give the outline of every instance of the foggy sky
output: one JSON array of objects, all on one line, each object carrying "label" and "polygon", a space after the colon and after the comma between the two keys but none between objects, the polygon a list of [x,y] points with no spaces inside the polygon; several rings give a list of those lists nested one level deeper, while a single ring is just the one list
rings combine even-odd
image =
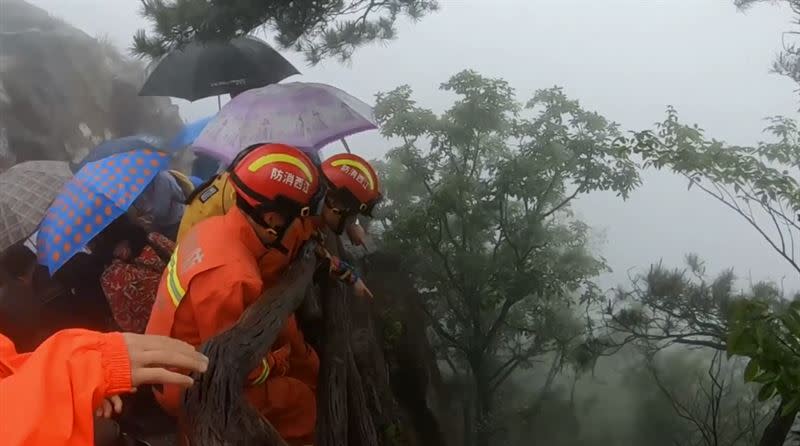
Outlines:
[{"label": "foggy sky", "polygon": [[[285,54],[304,74],[289,79],[331,83],[370,103],[376,93],[404,84],[411,85],[420,104],[441,112],[453,98],[437,89],[440,83],[463,68],[472,68],[485,75],[503,77],[517,89],[520,100],[526,100],[537,89],[560,84],[573,99],[630,129],[644,129],[663,119],[666,105],[676,106],[684,122],[698,122],[710,135],[734,144],[755,144],[761,137],[765,117],[780,114],[797,117],[798,100],[791,81],[769,73],[770,64],[780,48],[782,32],[790,28],[791,14],[787,6],[760,5],[743,14],[728,0],[491,0],[443,0],[441,11],[415,24],[402,23],[397,41],[361,49],[347,66],[331,60],[314,67],[306,67],[301,54]],[[707,260],[711,272],[732,266],[742,278],[785,280],[787,290],[800,289],[800,277],[779,259],[747,224],[699,191],[686,191],[686,182],[670,173],[646,173],[643,186],[626,202],[604,193],[580,200],[577,213],[606,240],[596,247],[616,271],[602,279],[603,286],[625,281],[628,269],[644,267],[663,258],[664,264],[679,265],[686,252],[695,252]],[[94,36],[105,36],[122,49],[129,48],[133,31],[148,25],[138,14],[139,0],[28,0]],[[350,144],[354,152],[371,157],[379,156],[390,146],[375,133],[353,137]],[[191,120],[214,114],[217,107],[215,98],[192,103],[178,101],[184,119]]]}]

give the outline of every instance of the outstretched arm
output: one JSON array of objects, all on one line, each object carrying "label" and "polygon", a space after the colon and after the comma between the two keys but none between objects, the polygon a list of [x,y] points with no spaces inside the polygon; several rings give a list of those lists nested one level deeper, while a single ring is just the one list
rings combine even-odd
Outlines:
[{"label": "outstretched arm", "polygon": [[130,391],[132,387],[131,368],[126,345],[122,335],[118,333],[103,334],[84,330],[64,330],[53,335],[32,353],[17,354],[12,343],[7,338],[0,336],[0,412],[2,419],[0,423],[0,437],[10,445],[37,444],[69,445],[74,444],[91,444],[93,440],[94,412],[106,396]]},{"label": "outstretched arm", "polygon": [[193,384],[190,377],[167,370],[171,366],[202,372],[207,368],[207,359],[188,344],[174,339],[128,333],[100,333],[78,329],[62,330],[52,336],[32,353],[18,354],[10,340],[0,334],[0,437],[8,445],[79,445],[92,444],[94,436],[94,413],[106,397],[131,391],[135,387],[142,384],[170,383],[186,386]]},{"label": "outstretched arm", "polygon": [[338,257],[330,253],[323,245],[323,243],[318,243],[315,251],[317,256],[324,261],[329,262],[329,272],[332,277],[349,285],[353,286],[356,295],[360,297],[373,297],[372,293],[366,286],[363,280],[352,265]]}]

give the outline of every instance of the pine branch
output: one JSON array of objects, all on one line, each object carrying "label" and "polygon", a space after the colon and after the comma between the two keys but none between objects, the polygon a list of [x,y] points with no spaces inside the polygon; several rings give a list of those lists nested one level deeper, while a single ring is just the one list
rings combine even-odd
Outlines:
[{"label": "pine branch", "polygon": [[159,58],[172,49],[180,48],[193,41],[229,40],[262,29],[272,32],[280,46],[286,49],[290,48],[303,52],[310,63],[315,64],[325,58],[334,57],[344,61],[350,58],[356,49],[366,44],[391,40],[396,36],[395,22],[401,15],[415,21],[438,9],[437,0],[270,0],[142,0],[141,14],[152,23],[151,31],[139,30],[133,38],[132,52],[139,57]]}]

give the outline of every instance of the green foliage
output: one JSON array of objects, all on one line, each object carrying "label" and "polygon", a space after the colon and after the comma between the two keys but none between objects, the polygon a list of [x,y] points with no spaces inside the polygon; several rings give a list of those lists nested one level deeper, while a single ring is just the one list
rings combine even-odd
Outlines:
[{"label": "green foliage", "polygon": [[[503,80],[484,77],[472,71],[462,71],[440,87],[456,96],[454,104],[440,116],[416,104],[407,85],[378,95],[375,110],[384,135],[399,142],[380,167],[386,191],[386,203],[380,211],[385,249],[402,254],[425,299],[425,305],[445,358],[456,370],[467,370],[478,379],[475,391],[484,401],[516,370],[532,367],[534,358],[550,350],[565,353],[557,366],[574,357],[584,365],[592,362],[588,350],[567,353],[584,340],[585,324],[577,321],[570,306],[580,291],[592,288],[591,279],[606,268],[604,261],[593,256],[588,250],[589,227],[572,216],[569,205],[579,196],[596,190],[612,191],[625,198],[640,182],[636,167],[630,157],[633,147],[621,141],[618,127],[596,113],[587,111],[557,88],[538,91],[528,103],[518,103],[513,89]],[[478,416],[487,417],[490,408],[480,407]]]},{"label": "green foliage", "polygon": [[744,372],[744,381],[758,383],[761,387],[758,396],[762,402],[779,395],[785,403],[783,407],[783,416],[796,413],[800,407],[800,302],[795,301],[787,305],[775,300],[750,299],[737,302],[734,308],[728,344],[728,354],[751,358]]},{"label": "green foliage", "polygon": [[382,430],[382,444],[388,446],[403,446],[409,444],[407,437],[407,434],[401,423],[397,422],[393,422],[385,426]]},{"label": "green foliage", "polygon": [[[781,397],[784,416],[796,413],[800,403],[800,301],[789,302],[785,300],[781,291],[773,282],[752,283],[748,291],[736,291],[735,286],[736,277],[731,270],[724,271],[713,279],[708,279],[704,263],[694,254],[687,258],[687,268],[668,270],[659,265],[652,267],[648,273],[634,279],[631,290],[618,290],[615,299],[609,303],[605,311],[606,327],[623,339],[617,339],[620,345],[632,343],[652,355],[671,346],[703,347],[716,353],[727,351],[729,358],[749,360],[743,371],[744,381],[758,385],[757,400],[763,402],[776,397]],[[701,408],[693,408],[697,403],[674,408],[684,418],[687,413],[706,414]],[[750,418],[763,418],[772,405],[768,404],[756,413],[749,409]],[[711,379],[712,388],[719,396],[728,391],[717,380]],[[709,431],[708,422],[697,424],[697,429]],[[661,392],[667,392],[660,382]],[[728,379],[726,385],[733,385]]]},{"label": "green foliage", "polygon": [[777,139],[773,142],[760,144],[756,147],[727,146],[720,141],[706,139],[703,130],[696,126],[688,126],[679,122],[677,112],[670,106],[666,120],[658,125],[658,135],[662,143],[638,152],[645,158],[645,167],[652,165],[657,168],[668,167],[677,172],[687,176],[696,183],[706,180],[712,183],[733,187],[734,193],[754,202],[771,201],[785,202],[787,210],[800,211],[800,191],[797,179],[790,170],[800,168],[800,136],[796,121],[789,118],[778,116],[769,119],[770,124],[765,130]]},{"label": "green foliage", "polygon": [[[616,127],[597,115],[582,110],[576,102],[568,100],[558,88],[539,92],[524,109],[537,112],[532,120],[520,117],[521,106],[514,100],[513,91],[505,82],[464,71],[441,86],[461,98],[440,117],[415,105],[408,86],[378,96],[376,112],[386,136],[402,139],[402,145],[391,151],[383,172],[389,205],[382,211],[387,227],[385,239],[388,248],[402,251],[415,262],[416,277],[436,305],[433,312],[441,315],[441,331],[463,350],[490,348],[498,338],[511,309],[525,301],[543,301],[576,290],[605,267],[601,261],[593,258],[585,248],[589,228],[569,217],[569,202],[579,194],[598,189],[612,189],[625,196],[639,181],[633,163],[612,143],[618,134]],[[544,308],[529,308],[531,316]],[[522,324],[531,319],[518,315]]]},{"label": "green foliage", "polygon": [[771,118],[765,132],[772,136],[772,141],[761,143],[754,147],[729,146],[720,141],[706,138],[701,128],[680,123],[676,111],[670,107],[665,121],[657,125],[657,133],[645,132],[638,134],[635,140],[640,142],[634,150],[643,157],[645,167],[666,168],[685,176],[689,181],[688,188],[696,187],[716,199],[753,227],[782,258],[800,274],[800,225],[798,221],[800,214],[800,131],[795,120],[779,116]]},{"label": "green foliage", "polygon": [[[752,147],[729,146],[720,141],[706,138],[701,128],[680,123],[674,109],[669,108],[666,120],[658,125],[656,133],[642,132],[631,139],[640,142],[634,150],[643,157],[645,166],[669,169],[686,177],[689,181],[688,187],[700,189],[730,209],[759,233],[772,249],[799,273],[800,234],[800,130],[795,120],[780,116],[769,118],[766,132],[772,139]],[[647,327],[626,327],[632,338],[651,345],[660,343],[661,347],[674,343],[702,346],[728,350],[730,354],[750,358],[746,379],[760,384],[759,398],[764,401],[780,395],[784,415],[792,416],[800,405],[797,388],[797,354],[790,349],[796,347],[798,332],[791,330],[791,311],[781,304],[782,292],[772,283],[757,283],[752,285],[749,295],[732,296],[730,279],[710,287],[710,296],[731,296],[722,300],[696,299],[708,293],[698,293],[680,285],[681,279],[673,275],[671,281],[668,276],[658,277],[667,292],[655,290],[644,294],[655,297],[675,295],[673,285],[691,291],[686,296],[696,296],[687,301],[656,300],[658,305],[646,307],[656,310],[655,324]],[[696,302],[707,302],[715,305],[695,307]],[[675,308],[684,308],[692,311],[675,314]]]},{"label": "green foliage", "polygon": [[[767,357],[774,366],[781,363],[791,365],[777,355],[773,345],[778,341],[774,331],[767,335],[764,327],[756,329],[756,320],[784,306],[780,290],[773,283],[761,282],[752,284],[747,292],[736,290],[736,277],[732,270],[725,270],[715,276],[709,276],[705,263],[695,254],[686,255],[685,268],[669,269],[660,264],[654,265],[645,273],[633,278],[630,288],[618,289],[614,297],[606,302],[604,314],[605,326],[618,346],[634,345],[649,358],[648,364],[657,389],[670,402],[673,413],[686,425],[667,431],[674,444],[755,444],[765,424],[772,406],[758,403],[773,396],[777,388],[770,375],[762,373],[752,361],[746,368],[738,366],[747,357],[760,351],[762,345],[770,345]],[[698,366],[689,349],[703,349],[693,355],[707,358],[710,351],[714,358],[703,362],[702,373],[687,367],[688,362]],[[746,380],[768,385],[753,390],[747,386],[737,377],[743,372]],[[727,350],[730,358],[724,362],[722,352]],[[655,358],[671,358],[666,363]]]},{"label": "green foliage", "polygon": [[623,338],[616,341],[620,344],[634,343],[648,351],[657,351],[674,344],[696,347],[706,347],[718,350],[726,350],[725,340],[728,330],[728,316],[732,302],[741,297],[732,289],[736,278],[732,270],[727,270],[712,278],[708,277],[704,263],[695,255],[687,255],[685,268],[667,269],[661,263],[651,266],[648,272],[633,278],[630,289],[618,289],[614,297],[606,301],[603,313],[607,328],[614,333],[623,334]]},{"label": "green foliage", "polygon": [[438,9],[436,0],[229,0],[142,0],[142,15],[152,23],[152,33],[140,29],[134,36],[132,51],[138,55],[157,59],[173,49],[181,47],[193,41],[227,40],[248,34],[259,28],[264,28],[275,34],[277,42],[284,48],[292,48],[305,54],[309,62],[315,64],[326,57],[335,57],[346,61],[359,46],[373,42],[393,39],[396,34],[395,22],[401,15],[416,20]]}]

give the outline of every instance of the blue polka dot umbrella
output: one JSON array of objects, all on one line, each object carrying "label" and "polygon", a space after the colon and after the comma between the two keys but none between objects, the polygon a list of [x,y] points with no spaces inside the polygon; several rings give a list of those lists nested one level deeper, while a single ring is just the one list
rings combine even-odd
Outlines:
[{"label": "blue polka dot umbrella", "polygon": [[51,275],[77,253],[83,249],[95,236],[126,211],[149,184],[157,173],[167,168],[170,158],[168,154],[148,149],[143,149],[114,154],[105,158],[86,164],[64,187],[48,210],[40,226],[37,242],[37,254],[40,263],[48,267]]}]

